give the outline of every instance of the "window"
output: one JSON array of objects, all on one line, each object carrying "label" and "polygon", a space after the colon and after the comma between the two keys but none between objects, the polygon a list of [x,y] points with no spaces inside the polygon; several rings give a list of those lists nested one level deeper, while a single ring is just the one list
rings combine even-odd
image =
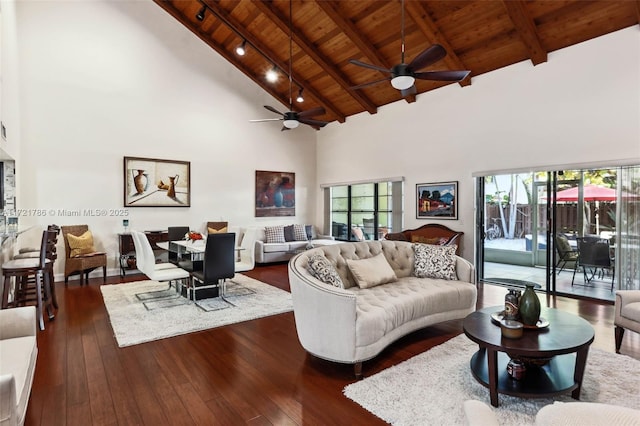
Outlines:
[{"label": "window", "polygon": [[389,232],[396,232],[402,230],[402,207],[403,203],[402,196],[402,181],[391,181],[356,183],[349,185],[327,186],[329,206],[328,214],[331,225],[330,234],[337,239],[347,241],[381,240]]}]

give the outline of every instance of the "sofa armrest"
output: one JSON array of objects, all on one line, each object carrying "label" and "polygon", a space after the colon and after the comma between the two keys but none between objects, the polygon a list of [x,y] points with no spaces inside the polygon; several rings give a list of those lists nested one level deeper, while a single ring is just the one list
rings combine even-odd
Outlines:
[{"label": "sofa armrest", "polygon": [[456,256],[456,266],[455,264],[457,278],[461,281],[465,281],[474,284],[476,283],[475,276],[475,268],[473,264],[460,256]]},{"label": "sofa armrest", "polygon": [[6,374],[4,375],[0,375],[0,424],[7,424],[9,425],[18,424],[18,415],[16,411],[17,402],[15,378],[13,374]]},{"label": "sofa armrest", "polygon": [[255,254],[254,252],[255,257],[255,261],[259,263],[264,263],[265,259],[264,258],[264,241],[257,239],[255,242]]},{"label": "sofa armrest", "polygon": [[319,281],[306,272],[306,254],[302,253],[292,258],[289,264],[289,278],[297,333],[302,346],[310,353],[324,359],[340,362],[353,363],[356,349],[356,298],[354,294],[346,290],[330,286]]},{"label": "sofa armrest", "polygon": [[0,340],[29,336],[36,336],[36,311],[35,306],[25,306],[27,307],[22,307],[0,310]]}]

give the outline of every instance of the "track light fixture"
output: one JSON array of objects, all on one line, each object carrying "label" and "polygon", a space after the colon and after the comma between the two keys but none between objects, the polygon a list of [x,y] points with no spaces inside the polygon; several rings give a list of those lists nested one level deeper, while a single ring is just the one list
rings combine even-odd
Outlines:
[{"label": "track light fixture", "polygon": [[267,81],[271,83],[275,83],[278,79],[278,74],[277,70],[275,66],[272,66],[274,67],[267,71],[266,76]]},{"label": "track light fixture", "polygon": [[199,12],[195,16],[197,20],[202,22],[204,20],[207,7],[204,5],[203,5]]},{"label": "track light fixture", "polygon": [[244,56],[246,53],[246,40],[243,39],[242,43],[236,47],[236,51],[237,55],[242,56]]},{"label": "track light fixture", "polygon": [[304,101],[303,92],[303,88],[300,88],[297,96],[296,101],[299,103],[303,103]]}]

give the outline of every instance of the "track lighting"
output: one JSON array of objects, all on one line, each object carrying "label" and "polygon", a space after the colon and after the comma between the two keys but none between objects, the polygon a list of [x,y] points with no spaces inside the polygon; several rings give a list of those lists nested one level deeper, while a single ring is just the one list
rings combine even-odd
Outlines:
[{"label": "track lighting", "polygon": [[202,7],[196,16],[195,16],[197,20],[202,22],[204,19],[207,8],[204,4]]},{"label": "track lighting", "polygon": [[268,71],[267,70],[266,76],[266,80],[271,83],[273,83],[277,82],[278,78],[278,75],[276,67],[275,66]]},{"label": "track lighting", "polygon": [[246,53],[246,40],[243,40],[241,44],[240,45],[236,47],[236,51],[237,55],[242,56],[244,56]]},{"label": "track lighting", "polygon": [[304,101],[303,93],[303,89],[301,88],[300,87],[296,101],[299,103],[303,103]]}]

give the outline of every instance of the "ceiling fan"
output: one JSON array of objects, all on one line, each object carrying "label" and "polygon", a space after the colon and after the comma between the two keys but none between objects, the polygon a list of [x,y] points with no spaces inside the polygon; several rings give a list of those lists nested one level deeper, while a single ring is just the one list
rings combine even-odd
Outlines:
[{"label": "ceiling fan", "polygon": [[405,45],[404,22],[404,0],[400,3],[402,8],[401,21],[401,62],[389,69],[366,63],[353,59],[352,58],[349,62],[355,65],[391,74],[385,78],[351,87],[352,90],[368,87],[386,81],[390,80],[391,84],[395,89],[400,90],[403,97],[416,93],[415,79],[441,81],[461,81],[467,77],[470,71],[430,71],[418,72],[422,69],[442,59],[446,56],[446,51],[440,44],[435,44],[426,49],[419,54],[408,64],[405,63]]},{"label": "ceiling fan", "polygon": [[289,111],[282,113],[275,108],[264,104],[264,108],[283,117],[277,118],[250,120],[250,122],[283,121],[282,131],[293,129],[298,127],[300,123],[309,125],[315,127],[325,127],[329,122],[312,119],[310,117],[325,114],[325,110],[322,106],[299,112],[293,111],[292,84],[292,0],[290,0],[289,9],[289,15],[290,19],[289,26],[289,105]]}]

